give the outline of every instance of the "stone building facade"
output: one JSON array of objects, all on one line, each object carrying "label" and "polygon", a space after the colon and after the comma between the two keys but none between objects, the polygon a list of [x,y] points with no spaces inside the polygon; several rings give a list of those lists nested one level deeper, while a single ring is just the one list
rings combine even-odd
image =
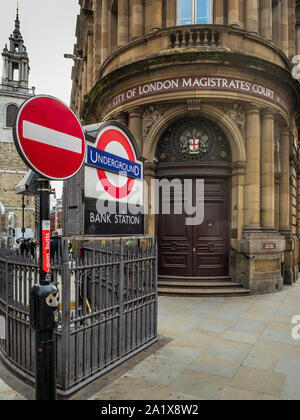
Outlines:
[{"label": "stone building facade", "polygon": [[[16,187],[23,177],[27,173],[28,169],[19,156],[13,141],[13,126],[15,117],[18,109],[24,101],[34,94],[34,89],[29,89],[28,84],[29,70],[29,61],[20,30],[20,23],[18,13],[17,13],[14,30],[9,39],[9,45],[5,45],[2,54],[3,61],[2,76],[2,80],[0,86],[0,201],[5,208],[6,219],[4,225],[7,230],[8,226],[8,215],[12,214],[11,222],[13,219],[12,227],[22,229],[23,207],[22,196],[15,194]],[[25,197],[24,204],[24,222],[25,228],[30,229],[34,232],[34,199]]]},{"label": "stone building facade", "polygon": [[[159,274],[165,285],[174,287],[174,280],[226,279],[229,275],[234,282],[239,282],[252,293],[274,292],[282,289],[283,283],[292,284],[298,278],[299,268],[300,205],[299,201],[300,179],[298,160],[298,137],[300,94],[299,83],[292,76],[293,57],[300,54],[300,2],[293,0],[130,0],[80,0],[81,9],[76,28],[77,41],[74,52],[77,56],[72,73],[73,84],[71,106],[85,125],[102,121],[117,120],[127,125],[134,134],[145,162],[145,177],[148,182],[155,178],[201,178],[205,180],[205,219],[201,226],[187,228],[179,215],[146,217],[146,232],[157,236],[159,252]],[[79,187],[83,180],[76,180]]]}]

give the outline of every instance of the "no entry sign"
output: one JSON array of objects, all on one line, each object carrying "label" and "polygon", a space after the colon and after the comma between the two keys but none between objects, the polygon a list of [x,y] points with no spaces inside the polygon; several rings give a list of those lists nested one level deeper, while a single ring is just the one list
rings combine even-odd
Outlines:
[{"label": "no entry sign", "polygon": [[29,99],[20,108],[17,116],[14,128],[14,141],[20,156],[29,167],[36,172],[47,178],[55,180],[64,180],[72,177],[79,171],[83,164],[85,159],[85,138],[80,123],[75,115],[64,103],[57,99],[50,96],[41,95]]}]

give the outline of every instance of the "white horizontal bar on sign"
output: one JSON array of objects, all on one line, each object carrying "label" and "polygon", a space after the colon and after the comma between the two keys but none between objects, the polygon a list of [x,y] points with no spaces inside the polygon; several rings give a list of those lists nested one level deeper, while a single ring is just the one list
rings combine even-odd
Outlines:
[{"label": "white horizontal bar on sign", "polygon": [[80,154],[82,153],[82,141],[81,139],[58,131],[39,125],[23,120],[23,137],[29,140],[35,141],[44,144],[55,147],[72,152]]}]

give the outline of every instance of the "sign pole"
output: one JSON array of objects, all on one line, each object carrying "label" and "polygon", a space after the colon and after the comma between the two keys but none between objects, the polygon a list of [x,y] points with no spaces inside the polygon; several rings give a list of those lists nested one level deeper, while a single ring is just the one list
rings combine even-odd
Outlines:
[{"label": "sign pole", "polygon": [[36,400],[56,400],[56,350],[55,331],[58,324],[59,312],[59,296],[57,288],[51,282],[50,257],[50,179],[61,181],[69,179],[76,175],[84,163],[86,150],[85,143],[85,137],[80,122],[72,110],[59,100],[47,95],[29,97],[19,109],[15,120],[13,133],[16,149],[26,165],[41,177],[38,181],[38,191],[40,198],[39,274],[39,283],[34,285],[30,292],[30,324],[35,332],[36,372]]},{"label": "sign pole", "polygon": [[39,284],[34,285],[30,294],[30,319],[31,325],[35,332],[36,372],[36,400],[56,400],[56,345],[55,332],[58,320],[58,309],[59,299],[57,287],[51,284],[50,259],[50,182],[46,179],[39,179],[40,212],[40,226],[39,249]]}]

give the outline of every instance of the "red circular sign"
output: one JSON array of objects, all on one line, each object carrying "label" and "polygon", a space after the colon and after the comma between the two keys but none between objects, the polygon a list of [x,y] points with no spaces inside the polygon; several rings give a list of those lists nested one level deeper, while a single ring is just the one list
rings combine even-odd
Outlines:
[{"label": "red circular sign", "polygon": [[36,172],[47,178],[57,180],[62,180],[70,178],[78,172],[84,163],[85,157],[85,137],[79,121],[75,115],[64,103],[57,99],[49,96],[41,95],[30,98],[24,103],[19,110],[14,127],[14,141],[20,156],[29,167]]},{"label": "red circular sign", "polygon": [[[119,127],[113,125],[107,126],[107,125],[99,132],[97,140],[97,147],[99,150],[106,151],[109,146],[113,143],[120,149],[114,153],[116,154],[122,150],[127,154],[126,159],[136,163],[136,158],[133,146],[131,145],[130,141],[124,131]],[[135,179],[127,178],[127,182],[121,186],[117,186],[113,184],[108,178],[107,174],[105,170],[97,170],[98,176],[103,187],[108,194],[112,197],[116,199],[122,199],[128,196],[132,191],[135,183]]]}]

